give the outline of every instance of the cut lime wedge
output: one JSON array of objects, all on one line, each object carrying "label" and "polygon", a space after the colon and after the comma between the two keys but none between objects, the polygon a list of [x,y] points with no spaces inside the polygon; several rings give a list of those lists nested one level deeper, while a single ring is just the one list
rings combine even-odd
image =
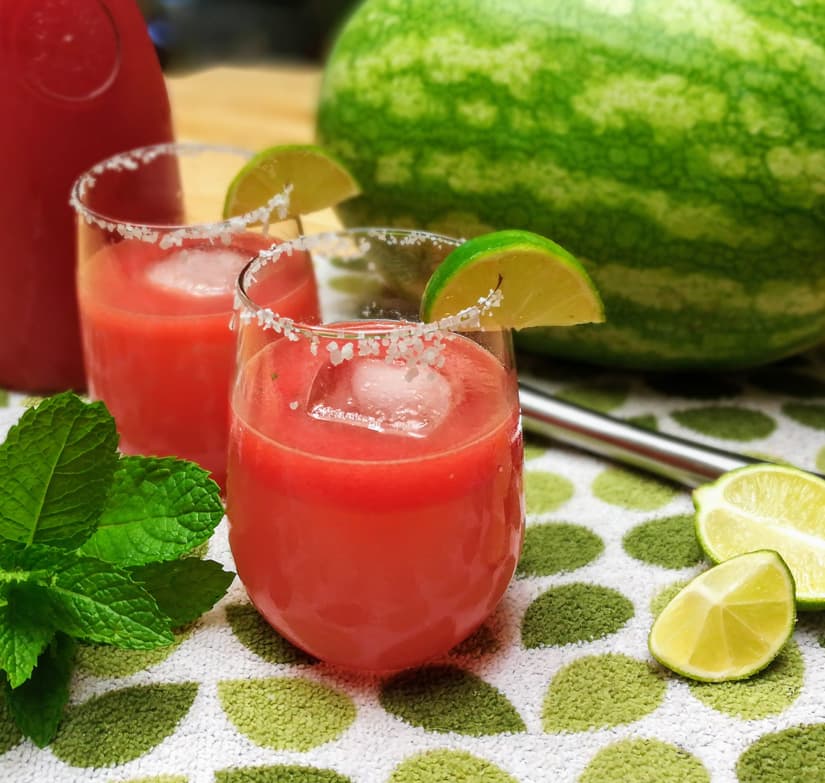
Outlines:
[{"label": "cut lime wedge", "polygon": [[742,553],[759,549],[771,549],[779,552],[793,574],[796,583],[798,607],[812,609],[825,607],[825,481],[796,468],[770,464],[757,464],[726,473],[714,483],[697,488],[692,495],[697,512],[695,520],[697,539],[710,559],[717,563]]},{"label": "cut lime wedge", "polygon": [[291,186],[288,217],[296,217],[332,207],[343,201],[359,194],[360,190],[356,180],[343,164],[317,145],[290,144],[270,147],[254,156],[238,173],[231,182],[225,199],[223,217],[227,218],[248,213],[266,204],[271,199]]},{"label": "cut lime wedge", "polygon": [[601,299],[585,269],[572,255],[552,241],[534,233],[518,230],[505,230],[481,235],[469,240],[452,251],[436,269],[427,283],[421,302],[421,318],[426,321],[435,321],[473,306],[497,289],[502,295],[500,306],[486,311],[482,317],[482,329],[492,329],[568,325],[604,321],[604,311]]},{"label": "cut lime wedge", "polygon": [[767,666],[778,654],[792,633],[796,617],[794,580],[784,560],[773,550],[761,550],[734,557],[697,576],[669,602],[653,624],[648,641],[651,654],[663,665],[677,673],[699,681],[720,682],[747,678]]}]

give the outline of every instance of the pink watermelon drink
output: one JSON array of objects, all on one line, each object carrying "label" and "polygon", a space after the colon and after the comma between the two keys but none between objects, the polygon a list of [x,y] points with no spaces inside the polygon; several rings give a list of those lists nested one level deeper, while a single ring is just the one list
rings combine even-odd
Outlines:
[{"label": "pink watermelon drink", "polygon": [[66,198],[73,180],[95,162],[124,149],[173,139],[171,114],[162,72],[136,0],[0,0],[0,212],[3,216],[0,238],[0,318],[6,326],[0,344],[0,386],[40,392],[85,388],[74,281],[76,263],[73,215]]},{"label": "pink watermelon drink", "polygon": [[227,492],[231,547],[240,578],[261,614],[289,640],[319,658],[349,668],[384,672],[409,667],[447,651],[474,631],[497,606],[515,569],[523,536],[522,449],[516,378],[507,336],[487,337],[483,346],[466,334],[400,321],[349,321],[313,328],[267,319],[261,328],[256,305],[268,266],[246,287],[248,312],[240,328],[242,345],[255,345],[255,350],[242,351],[233,392]]},{"label": "pink watermelon drink", "polygon": [[[235,279],[250,257],[273,244],[273,239],[248,228],[249,219],[212,224],[185,223],[184,204],[185,190],[178,189],[187,176],[179,147],[172,152],[141,158],[142,168],[98,171],[94,185],[84,192],[79,225],[80,246],[77,285],[85,363],[90,397],[103,400],[116,419],[123,452],[181,457],[201,463],[222,486],[225,478],[230,389],[234,365],[235,337],[230,329]],[[262,294],[270,306],[298,318],[313,321],[318,315],[317,291],[308,254],[292,254],[272,273]],[[98,200],[111,200],[113,218],[103,218]],[[239,168],[244,159],[232,153],[232,165]],[[225,153],[199,151],[199,167],[205,163],[201,156]],[[126,186],[137,171],[138,184]],[[136,216],[132,223],[121,222],[129,214]]]}]

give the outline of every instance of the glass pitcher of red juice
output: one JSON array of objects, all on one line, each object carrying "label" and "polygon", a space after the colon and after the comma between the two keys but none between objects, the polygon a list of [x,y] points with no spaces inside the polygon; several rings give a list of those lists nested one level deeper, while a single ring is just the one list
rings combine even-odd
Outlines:
[{"label": "glass pitcher of red juice", "polygon": [[75,252],[73,213],[68,203],[70,188],[75,178],[94,163],[122,150],[172,140],[171,114],[163,76],[143,18],[134,0],[0,0],[0,247],[0,387],[42,392],[85,387],[74,282]]}]

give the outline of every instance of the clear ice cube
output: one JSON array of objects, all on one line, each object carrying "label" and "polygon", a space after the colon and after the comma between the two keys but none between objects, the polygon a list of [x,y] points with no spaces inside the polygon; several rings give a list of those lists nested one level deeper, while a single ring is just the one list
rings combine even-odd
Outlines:
[{"label": "clear ice cube", "polygon": [[220,296],[232,293],[236,279],[248,259],[247,255],[225,247],[200,247],[196,248],[183,248],[169,254],[149,269],[146,276],[156,286],[173,289],[198,297]]},{"label": "clear ice cube", "polygon": [[389,432],[418,438],[425,437],[438,426],[450,410],[452,395],[450,384],[439,372],[428,367],[419,368],[415,374],[410,373],[405,363],[389,363],[382,359],[357,358],[337,364],[326,363],[317,374],[308,399],[309,414],[317,419],[348,424],[380,432]]}]

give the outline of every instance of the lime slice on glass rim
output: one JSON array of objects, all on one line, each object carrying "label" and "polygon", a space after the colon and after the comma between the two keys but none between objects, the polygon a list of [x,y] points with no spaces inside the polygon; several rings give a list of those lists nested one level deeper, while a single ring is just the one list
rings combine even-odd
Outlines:
[{"label": "lime slice on glass rim", "polygon": [[543,236],[523,230],[506,230],[479,235],[456,247],[434,271],[426,286],[422,297],[420,314],[423,321],[435,321],[474,306],[497,290],[501,292],[500,306],[485,310],[481,317],[481,329],[525,328],[537,326],[553,326],[600,322],[604,320],[604,309],[600,296],[585,269],[569,252]]},{"label": "lime slice on glass rim", "polygon": [[742,553],[759,549],[772,549],[780,554],[792,572],[796,585],[797,605],[803,609],[825,609],[825,481],[800,469],[772,464],[755,464],[728,472],[714,482],[697,488],[692,494],[696,511],[695,523],[697,539],[711,561],[720,562]]},{"label": "lime slice on glass rim", "polygon": [[779,554],[771,550],[759,550],[736,556],[695,577],[666,606],[655,620],[648,639],[649,651],[660,663],[678,674],[703,682],[720,682],[744,679],[760,671],[774,660],[791,635],[796,617],[794,580],[790,570]]},{"label": "lime slice on glass rim", "polygon": [[352,175],[341,162],[319,146],[310,144],[287,144],[270,147],[252,157],[235,176],[229,186],[224,203],[223,214],[224,219],[248,213],[260,207],[290,186],[288,217],[293,218],[331,207],[360,194],[360,187]]}]

